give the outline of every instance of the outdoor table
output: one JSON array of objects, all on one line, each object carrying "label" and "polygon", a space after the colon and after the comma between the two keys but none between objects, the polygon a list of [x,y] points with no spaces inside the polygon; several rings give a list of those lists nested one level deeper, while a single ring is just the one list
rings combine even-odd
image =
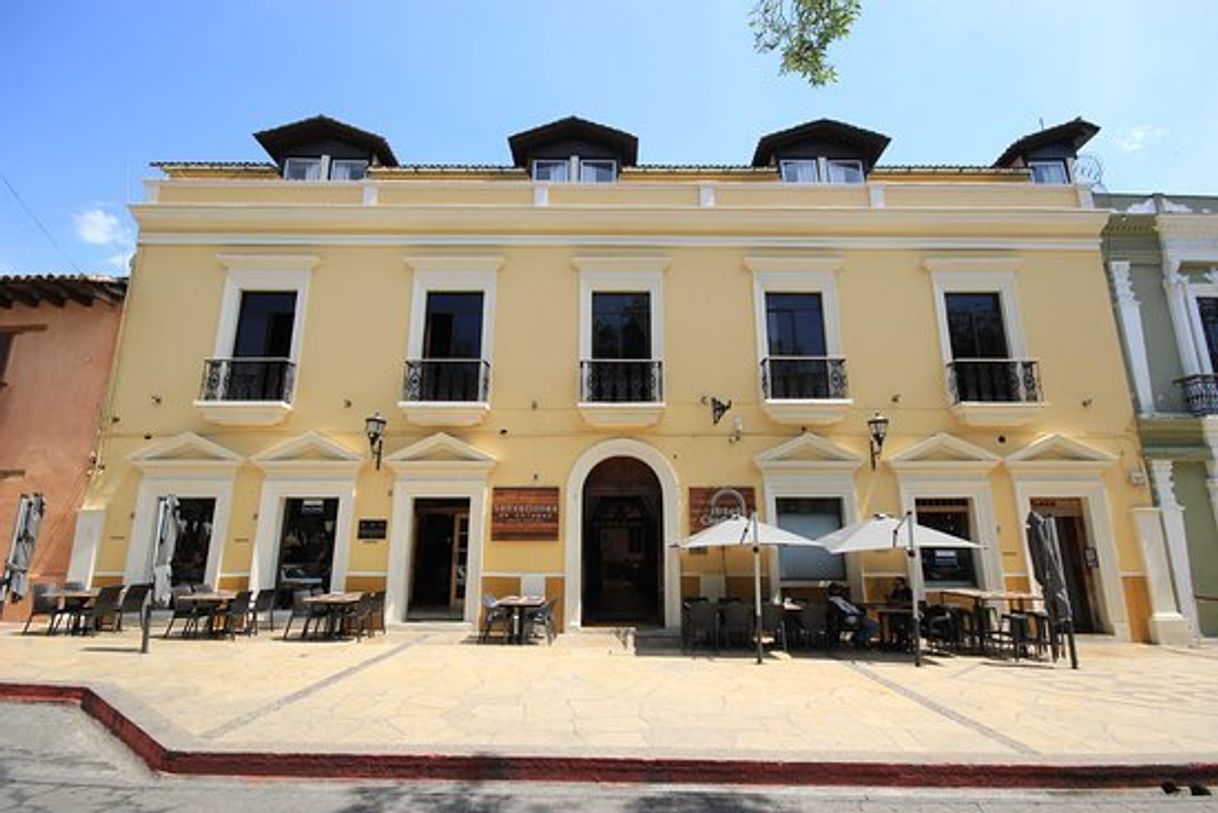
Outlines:
[{"label": "outdoor table", "polygon": [[[885,644],[896,644],[893,626],[894,619],[898,617],[907,618],[912,622],[913,609],[909,604],[899,603],[865,603],[862,608],[875,612],[880,628],[880,641]],[[910,637],[915,633],[910,629]]]},{"label": "outdoor table", "polygon": [[302,600],[305,604],[311,606],[320,606],[324,608],[327,616],[326,625],[326,637],[331,638],[337,638],[342,632],[342,618],[359,604],[363,594],[359,592],[335,592],[310,596]]},{"label": "outdoor table", "polygon": [[[971,600],[973,604],[972,616],[976,630],[982,629],[981,618],[984,606],[988,602],[1005,602],[1014,614],[1021,616],[1020,623],[1013,624],[1013,643],[1017,658],[1020,648],[1024,646],[1023,637],[1023,617],[1026,603],[1043,600],[1041,596],[1031,593],[1011,591],[986,591],[974,588],[944,588],[928,592],[939,592],[941,601],[945,595],[952,595]],[[984,654],[985,646],[978,633],[977,648]]]},{"label": "outdoor table", "polygon": [[[228,602],[236,597],[236,593],[232,591],[222,590],[207,592],[198,592],[179,595],[175,600],[182,603],[189,603],[195,606],[204,608],[207,612],[206,616],[208,621],[207,633],[211,635],[217,633],[213,623],[220,611],[224,609]],[[187,634],[184,626],[182,635]]]},{"label": "outdoor table", "polygon": [[512,630],[511,641],[523,645],[524,639],[522,619],[524,612],[541,608],[545,605],[547,599],[543,596],[507,596],[497,600],[497,606],[512,610]]},{"label": "outdoor table", "polygon": [[68,633],[73,634],[80,632],[80,612],[86,609],[92,601],[96,598],[97,592],[92,590],[65,590],[60,593],[60,607],[69,616]]}]

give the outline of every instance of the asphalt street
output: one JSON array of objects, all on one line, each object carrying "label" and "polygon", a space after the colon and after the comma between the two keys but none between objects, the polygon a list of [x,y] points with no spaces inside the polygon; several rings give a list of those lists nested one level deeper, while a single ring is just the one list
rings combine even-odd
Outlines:
[{"label": "asphalt street", "polygon": [[316,782],[172,777],[154,774],[79,708],[0,703],[0,811],[136,811],[142,813],[170,811],[209,811],[275,813],[418,811],[425,813],[534,813],[577,810],[581,813],[686,813],[824,811],[831,813],[958,813],[1013,813],[1017,811],[1180,811],[1218,810],[1214,797],[1169,796],[1156,789],[1117,793],[934,791],[854,789],[674,787],[600,784]]}]

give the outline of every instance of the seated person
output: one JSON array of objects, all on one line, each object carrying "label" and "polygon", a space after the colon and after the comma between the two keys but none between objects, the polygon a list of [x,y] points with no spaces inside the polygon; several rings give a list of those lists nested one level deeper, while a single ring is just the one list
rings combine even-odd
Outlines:
[{"label": "seated person", "polygon": [[[910,629],[912,625],[912,617],[903,614],[890,616],[889,621],[891,632],[895,638],[896,645],[902,648],[907,647],[910,641]],[[891,605],[903,607],[912,607],[913,596],[911,588],[904,577],[897,577],[892,588],[887,597],[887,602]]]},{"label": "seated person", "polygon": [[912,605],[912,591],[904,577],[897,577],[887,599],[890,604],[897,605]]},{"label": "seated person", "polygon": [[866,648],[878,629],[877,622],[869,618],[864,611],[845,598],[845,590],[841,585],[833,584],[828,589],[828,601],[839,613],[843,622],[841,628],[846,629],[855,628],[851,640],[858,649]]}]

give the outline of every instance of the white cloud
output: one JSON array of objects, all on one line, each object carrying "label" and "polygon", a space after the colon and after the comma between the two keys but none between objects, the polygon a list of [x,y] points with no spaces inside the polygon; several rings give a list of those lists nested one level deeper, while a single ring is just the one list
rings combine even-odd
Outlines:
[{"label": "white cloud", "polygon": [[134,252],[132,251],[122,251],[107,258],[107,264],[117,271],[125,273],[129,271],[130,267],[129,264]]},{"label": "white cloud", "polygon": [[1151,142],[1161,137],[1167,133],[1166,128],[1149,125],[1140,125],[1121,131],[1117,131],[1113,136],[1113,140],[1117,147],[1124,152],[1131,153],[1141,151]]},{"label": "white cloud", "polygon": [[103,209],[94,207],[75,214],[74,218],[77,236],[84,242],[95,245],[130,245],[132,241],[130,231],[120,222],[119,218]]}]

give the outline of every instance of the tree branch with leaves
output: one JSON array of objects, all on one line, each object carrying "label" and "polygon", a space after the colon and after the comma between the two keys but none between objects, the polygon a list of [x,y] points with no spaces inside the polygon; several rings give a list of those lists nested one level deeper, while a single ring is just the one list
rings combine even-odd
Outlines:
[{"label": "tree branch with leaves", "polygon": [[750,26],[753,30],[755,49],[762,54],[777,50],[781,55],[780,73],[796,73],[802,76],[815,88],[837,81],[837,71],[827,60],[827,51],[832,43],[847,36],[861,9],[861,0],[757,0],[750,16]]}]

